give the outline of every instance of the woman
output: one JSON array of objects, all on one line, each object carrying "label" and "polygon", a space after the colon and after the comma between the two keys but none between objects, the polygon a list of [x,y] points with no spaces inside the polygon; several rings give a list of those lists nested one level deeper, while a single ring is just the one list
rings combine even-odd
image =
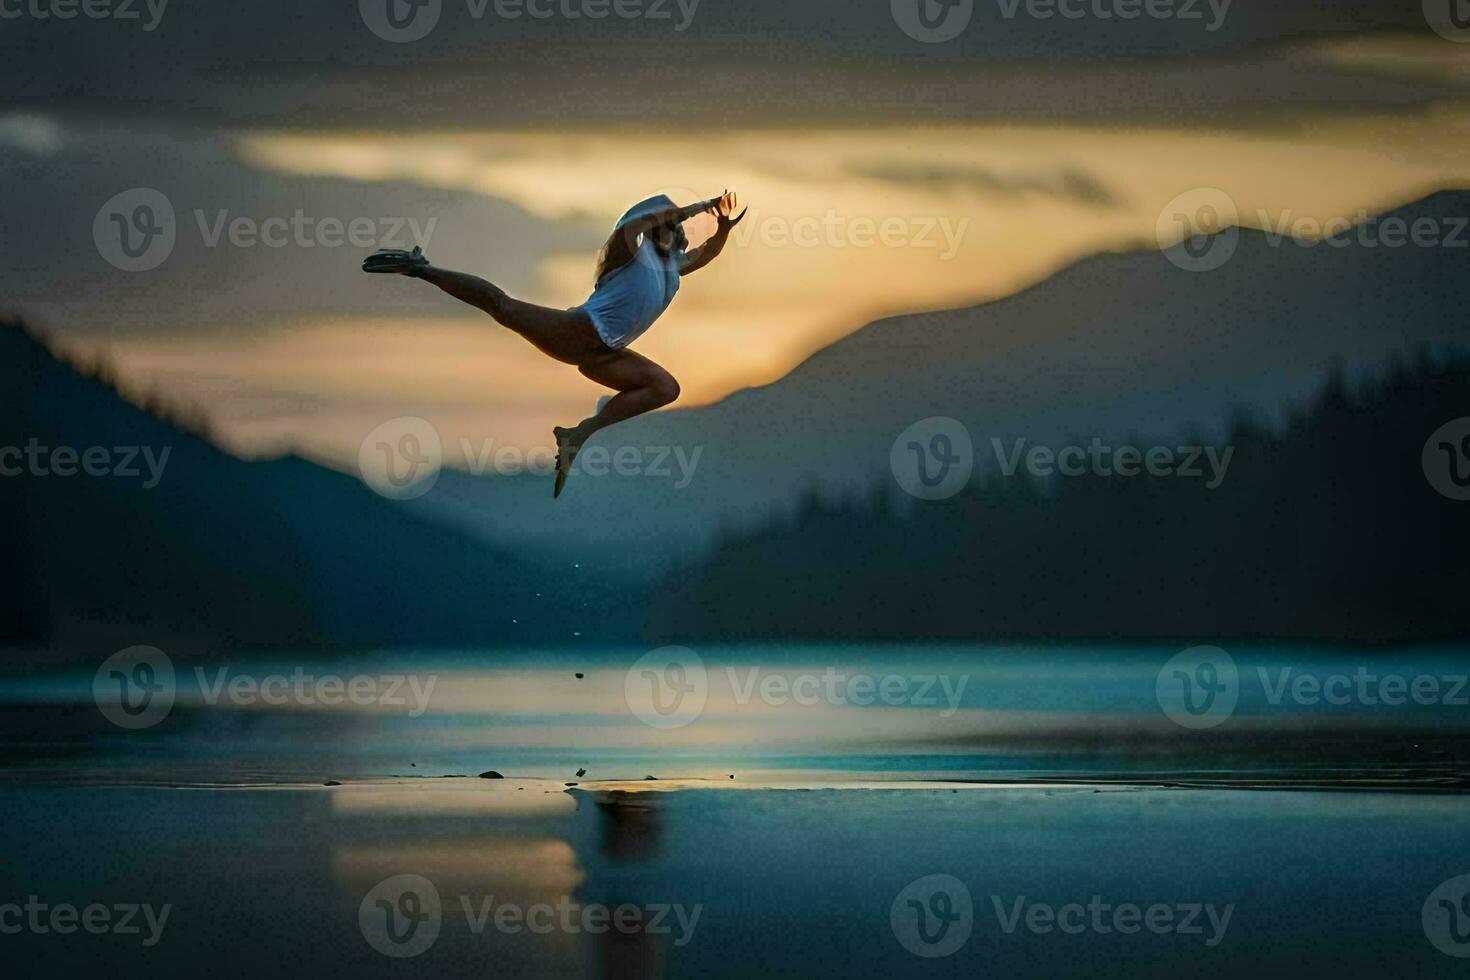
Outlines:
[{"label": "woman", "polygon": [[[432,283],[455,298],[479,308],[554,359],[577,367],[584,376],[617,392],[592,416],[570,428],[554,427],[557,450],[554,496],[559,497],[576,454],[592,435],[603,428],[672,403],[680,393],[678,382],[662,367],[627,347],[653,324],[675,298],[680,278],[708,265],[722,251],[732,228],[745,216],[730,218],[736,206],[736,196],[727,192],[720,197],[681,208],[662,195],[640,202],[622,217],[599,255],[594,292],[583,305],[564,311],[515,300],[498,287],[478,277],[433,266],[418,246],[411,250],[380,250],[363,261],[364,272],[405,275]],[[716,230],[705,244],[690,250],[681,223],[706,210],[716,218]]]}]

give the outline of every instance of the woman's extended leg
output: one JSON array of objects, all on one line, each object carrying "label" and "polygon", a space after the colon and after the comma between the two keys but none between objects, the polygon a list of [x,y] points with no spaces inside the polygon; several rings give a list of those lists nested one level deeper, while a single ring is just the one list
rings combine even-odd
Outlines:
[{"label": "woman's extended leg", "polygon": [[516,332],[547,355],[561,362],[580,366],[591,359],[609,354],[609,350],[598,335],[590,318],[583,312],[549,308],[515,299],[493,284],[475,275],[443,269],[430,265],[408,274],[434,284],[454,298],[484,311],[502,325]]}]

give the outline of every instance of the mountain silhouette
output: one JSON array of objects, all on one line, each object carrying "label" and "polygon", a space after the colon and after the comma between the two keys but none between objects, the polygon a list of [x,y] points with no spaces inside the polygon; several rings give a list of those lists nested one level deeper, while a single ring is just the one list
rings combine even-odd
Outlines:
[{"label": "mountain silhouette", "polygon": [[[567,574],[529,563],[409,513],[401,504],[377,496],[358,480],[298,458],[248,463],[221,452],[200,436],[198,425],[164,405],[134,406],[108,384],[106,368],[89,376],[57,358],[35,335],[9,324],[0,328],[0,447],[37,447],[38,465],[11,454],[0,459],[11,473],[0,479],[0,505],[4,506],[5,600],[0,605],[0,639],[76,658],[99,659],[123,646],[158,645],[180,660],[203,659],[227,650],[571,642],[591,621],[613,626],[625,604]],[[78,460],[90,449],[104,451],[110,463],[94,455],[95,476],[81,473]],[[151,483],[146,453],[163,464]],[[54,457],[65,446],[78,458]]]}]

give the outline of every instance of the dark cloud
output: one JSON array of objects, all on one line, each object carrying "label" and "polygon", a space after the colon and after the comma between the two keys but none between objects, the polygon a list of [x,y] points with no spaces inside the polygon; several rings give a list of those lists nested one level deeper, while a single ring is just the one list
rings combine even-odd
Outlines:
[{"label": "dark cloud", "polygon": [[[444,0],[435,30],[412,43],[389,43],[369,30],[356,0],[315,3],[263,0],[243,5],[173,1],[151,32],[139,21],[6,19],[0,32],[0,90],[6,103],[71,111],[256,124],[350,127],[513,124],[562,128],[611,120],[668,123],[698,112],[710,122],[798,123],[819,118],[969,118],[998,115],[1179,114],[1248,101],[1254,92],[1238,78],[1224,91],[1180,70],[1166,87],[1139,87],[1139,68],[1164,58],[1182,59],[1205,79],[1218,75],[1198,58],[1233,53],[1267,42],[1388,29],[1428,32],[1418,0],[1235,0],[1215,31],[1208,0],[1187,0],[1203,19],[1037,18],[1020,11],[1007,18],[1011,0],[976,0],[973,18],[958,36],[944,43],[923,44],[898,29],[888,0],[700,0],[683,30],[689,0],[625,0],[664,17],[504,19],[474,0]],[[1260,80],[1281,101],[1314,98],[1313,81],[1278,72]],[[1390,85],[1387,92],[1359,92],[1369,102],[1392,104],[1409,96]],[[534,0],[575,6],[599,0]],[[1031,70],[1041,66],[1062,71],[1055,79]]]}]

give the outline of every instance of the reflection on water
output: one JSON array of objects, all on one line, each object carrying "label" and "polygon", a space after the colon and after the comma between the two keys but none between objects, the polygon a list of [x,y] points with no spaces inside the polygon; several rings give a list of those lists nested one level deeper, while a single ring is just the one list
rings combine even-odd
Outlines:
[{"label": "reflection on water", "polygon": [[653,859],[659,856],[662,830],[658,808],[658,797],[650,793],[634,793],[623,790],[614,790],[598,795],[595,805],[602,822],[602,853],[609,858],[632,861]]},{"label": "reflection on water", "polygon": [[[671,789],[653,784],[591,791],[544,780],[395,781],[326,787],[201,790],[33,786],[0,788],[7,824],[0,897],[39,895],[52,902],[150,903],[172,909],[161,942],[146,950],[124,936],[24,932],[4,937],[7,956],[33,976],[103,971],[118,978],[228,971],[233,975],[514,977],[992,976],[1271,976],[1287,962],[1294,977],[1342,979],[1370,963],[1372,975],[1451,976],[1463,961],[1440,953],[1420,922],[1426,901],[1463,873],[1464,797],[1452,795],[1035,787],[788,790]],[[1008,928],[1002,914],[1019,900],[1031,905],[1229,907],[1228,926],[1211,933]],[[893,916],[897,898],[938,874],[968,895],[961,944],[942,959],[916,955],[911,926]],[[378,928],[388,914],[422,916],[426,931]],[[384,890],[405,877],[434,892],[432,901]],[[618,909],[628,912],[627,928],[611,927]]]}]

